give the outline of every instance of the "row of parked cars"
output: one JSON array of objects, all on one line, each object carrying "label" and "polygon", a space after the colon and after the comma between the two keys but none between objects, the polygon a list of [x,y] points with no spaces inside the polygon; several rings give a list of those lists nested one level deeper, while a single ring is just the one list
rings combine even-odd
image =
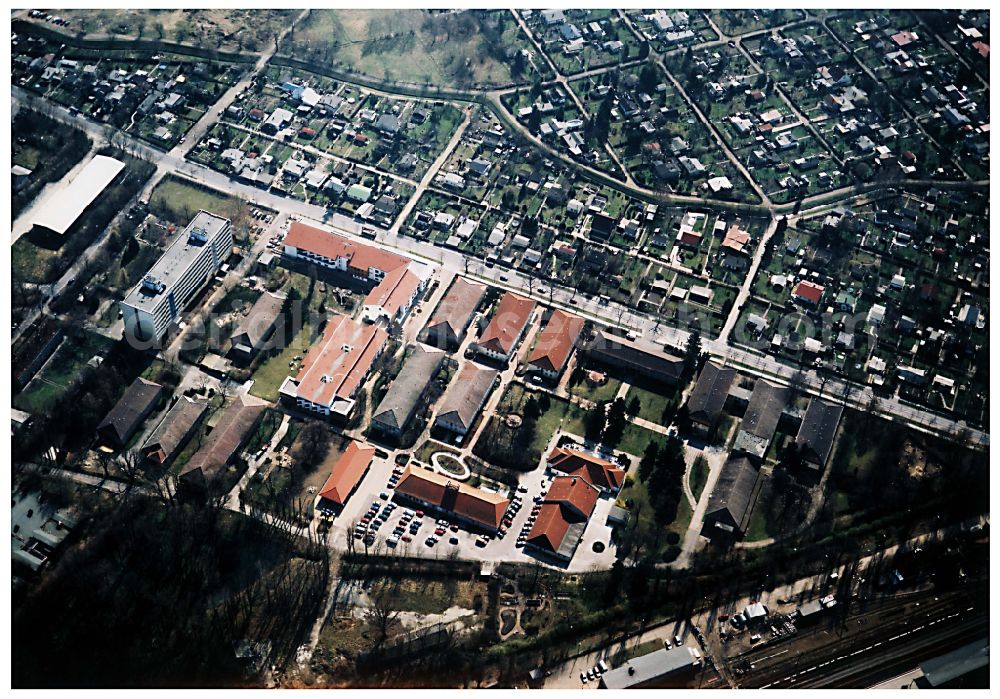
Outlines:
[{"label": "row of parked cars", "polygon": [[609,670],[609,669],[604,660],[600,660],[595,666],[586,671],[582,671],[580,674],[581,681],[585,684],[600,677]]},{"label": "row of parked cars", "polygon": [[534,503],[532,509],[519,534],[516,544],[516,548],[523,548],[526,544],[527,538],[536,520],[546,493],[546,491],[542,491],[539,495],[534,497]]}]

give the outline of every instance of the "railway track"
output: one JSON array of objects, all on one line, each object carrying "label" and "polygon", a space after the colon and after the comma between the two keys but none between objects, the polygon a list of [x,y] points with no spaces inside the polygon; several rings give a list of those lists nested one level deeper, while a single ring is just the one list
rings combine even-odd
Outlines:
[{"label": "railway track", "polygon": [[989,616],[982,585],[951,593],[928,592],[910,595],[879,607],[871,607],[863,613],[850,615],[836,625],[801,631],[786,641],[767,645],[729,659],[730,668],[751,666],[743,675],[734,675],[737,685],[746,688],[866,687],[916,666],[921,660],[941,654],[961,645],[988,631]]}]

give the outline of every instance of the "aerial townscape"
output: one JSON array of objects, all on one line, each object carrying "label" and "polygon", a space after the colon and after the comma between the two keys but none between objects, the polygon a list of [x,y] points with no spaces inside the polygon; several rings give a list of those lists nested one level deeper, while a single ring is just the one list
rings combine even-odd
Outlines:
[{"label": "aerial townscape", "polygon": [[989,10],[946,9],[212,9],[27,9],[11,11],[11,456],[12,506],[11,679],[13,688],[408,688],[620,690],[635,688],[989,688]]}]

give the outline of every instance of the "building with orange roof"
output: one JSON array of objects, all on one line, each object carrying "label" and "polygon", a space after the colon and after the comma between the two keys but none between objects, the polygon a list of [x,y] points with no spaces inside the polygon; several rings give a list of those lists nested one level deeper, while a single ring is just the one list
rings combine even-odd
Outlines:
[{"label": "building with orange roof", "polygon": [[511,292],[506,292],[501,299],[490,321],[477,342],[471,346],[474,351],[505,363],[510,360],[530,323],[536,304],[532,299],[520,296]]},{"label": "building with orange roof", "polygon": [[510,503],[508,499],[498,493],[482,490],[454,480],[446,476],[429,470],[407,465],[395,489],[394,498],[441,515],[445,515],[472,528],[491,533],[496,532]]},{"label": "building with orange roof", "polygon": [[428,266],[392,252],[296,221],[292,223],[284,241],[284,254],[287,258],[315,265],[321,268],[350,274],[357,281],[374,285],[363,302],[363,318],[370,322],[385,322],[390,325],[403,320],[426,287],[431,272]]},{"label": "building with orange roof", "polygon": [[823,286],[807,280],[803,280],[797,284],[792,293],[793,299],[812,305],[818,305],[824,291]]},{"label": "building with orange roof", "polygon": [[547,456],[547,467],[571,476],[578,476],[583,478],[601,491],[613,493],[618,491],[624,483],[625,477],[625,471],[616,463],[577,449],[557,447]]},{"label": "building with orange roof", "polygon": [[749,266],[750,258],[748,247],[750,240],[750,233],[740,228],[740,224],[736,222],[729,227],[720,246],[719,258],[723,266],[733,269],[743,269]]},{"label": "building with orange roof", "polygon": [[327,323],[322,338],[311,347],[297,376],[286,378],[279,391],[283,400],[299,408],[328,417],[348,418],[354,409],[356,391],[364,383],[385,347],[388,336],[386,331],[377,326],[358,323],[343,315],[334,315]]},{"label": "building with orange roof", "polygon": [[584,324],[584,319],[576,315],[557,309],[552,312],[545,327],[540,333],[537,341],[528,359],[529,368],[540,373],[550,380],[556,380],[564,370],[576,345]]},{"label": "building with orange roof", "polygon": [[423,277],[419,275],[409,267],[400,267],[390,271],[386,275],[369,293],[363,302],[363,318],[371,323],[384,322],[390,326],[403,321],[426,286],[426,280],[429,268],[421,264],[419,269],[425,273]]},{"label": "building with orange roof", "polygon": [[352,240],[344,236],[295,221],[291,225],[284,241],[284,255],[289,258],[307,262],[322,267],[349,273],[358,280],[378,283],[392,270],[409,265],[411,259],[371,245]]},{"label": "building with orange roof", "polygon": [[554,479],[542,503],[535,521],[527,537],[525,546],[537,553],[566,562],[571,560],[582,538],[590,517],[600,496],[600,491],[584,478],[576,476],[559,476]]},{"label": "building with orange roof", "polygon": [[347,448],[336,461],[329,477],[320,490],[315,509],[337,513],[341,510],[348,499],[355,491],[372,463],[376,447],[353,440]]}]

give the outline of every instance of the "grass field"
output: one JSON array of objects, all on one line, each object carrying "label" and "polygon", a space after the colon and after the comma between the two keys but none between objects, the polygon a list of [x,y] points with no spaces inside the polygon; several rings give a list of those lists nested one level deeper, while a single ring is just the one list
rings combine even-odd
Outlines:
[{"label": "grass field", "polygon": [[618,379],[609,376],[605,384],[594,386],[584,380],[568,389],[571,394],[594,402],[613,400],[621,386],[622,382]]},{"label": "grass field", "polygon": [[13,401],[16,407],[34,414],[47,414],[56,407],[71,384],[79,375],[86,362],[100,351],[113,345],[114,341],[102,335],[85,331],[82,338],[67,337],[43,368]]},{"label": "grass field", "polygon": [[646,429],[632,423],[628,423],[625,429],[621,440],[615,448],[637,456],[641,456],[650,442],[656,442],[660,447],[667,441],[667,436],[663,434]]},{"label": "grass field", "polygon": [[304,356],[312,343],[312,326],[305,322],[302,329],[280,353],[262,363],[253,375],[253,385],[250,390],[251,395],[273,402],[278,400],[280,386],[286,377],[297,372],[297,368],[293,369],[290,364],[295,356],[300,355]]},{"label": "grass field", "polygon": [[640,401],[640,408],[638,416],[642,419],[659,424],[664,424],[663,415],[665,410],[674,400],[673,396],[666,395],[633,385],[629,387],[628,392],[625,397],[626,404],[630,403],[633,397],[638,397]]},{"label": "grass field", "polygon": [[249,9],[239,10],[231,8],[201,9],[168,9],[162,10],[117,8],[113,9],[65,9],[47,11],[69,21],[69,26],[61,27],[36,20],[48,27],[76,35],[82,32],[87,37],[111,36],[185,43],[221,50],[254,52],[267,48],[273,37],[293,21],[298,10]]},{"label": "grass field", "polygon": [[190,220],[198,210],[203,210],[224,215],[237,204],[237,200],[221,193],[199,187],[179,178],[167,176],[154,188],[150,196],[150,209],[159,214],[172,214],[182,220]]},{"label": "grass field", "polygon": [[[285,51],[300,58],[345,65],[352,70],[381,80],[451,86],[467,86],[477,84],[504,85],[512,83],[511,64],[503,52],[531,47],[508,11],[465,11],[441,13],[404,9],[384,10],[341,9],[337,10],[313,10],[306,21],[299,26]],[[530,80],[533,75],[529,64],[519,78],[523,81]]]}]

